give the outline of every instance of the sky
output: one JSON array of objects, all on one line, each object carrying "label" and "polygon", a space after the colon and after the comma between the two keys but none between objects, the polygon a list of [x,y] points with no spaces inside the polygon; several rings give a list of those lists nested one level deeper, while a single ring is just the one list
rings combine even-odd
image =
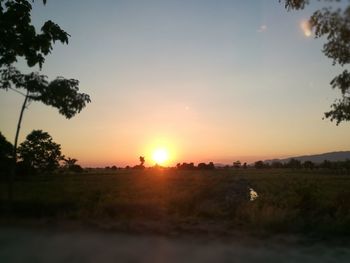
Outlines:
[{"label": "sky", "polygon": [[[53,79],[58,76],[79,79],[81,92],[90,94],[92,102],[79,114],[68,121],[55,109],[36,102],[31,103],[25,112],[20,136],[20,142],[34,129],[46,130],[61,147],[63,155],[78,159],[78,163],[85,166],[135,165],[139,163],[139,156],[145,156],[147,166],[153,165],[152,154],[156,149],[162,148],[168,151],[169,159],[166,165],[174,165],[179,162],[200,162],[231,163],[237,160],[248,162],[266,159],[334,151],[350,150],[349,122],[338,125],[322,118],[340,92],[332,90],[329,84],[332,78],[343,71],[322,54],[323,40],[308,36],[303,23],[321,3],[315,3],[304,10],[287,12],[283,4],[278,1],[192,0],[74,0],[48,1],[44,7],[40,1],[34,2],[32,17],[34,24],[38,27],[50,19],[57,23],[71,35],[68,46],[57,43],[43,66],[42,73]],[[23,98],[18,93],[2,91],[0,97],[0,130],[12,143]],[[24,71],[37,71],[38,67],[29,69],[21,60],[17,66]]]}]

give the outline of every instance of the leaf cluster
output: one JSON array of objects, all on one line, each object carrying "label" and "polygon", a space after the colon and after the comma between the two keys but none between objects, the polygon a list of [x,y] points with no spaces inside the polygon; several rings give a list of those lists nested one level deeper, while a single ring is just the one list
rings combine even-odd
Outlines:
[{"label": "leaf cluster", "polygon": [[0,132],[0,159],[9,158],[11,158],[13,150],[13,147],[11,143],[7,141],[7,140],[4,135]]},{"label": "leaf cluster", "polygon": [[[26,0],[0,0],[0,66],[9,65],[17,61],[17,57],[24,57],[26,60],[29,67],[39,64],[40,68],[41,68],[45,60],[45,56],[49,54],[53,48],[54,41],[59,41],[62,43],[68,44],[68,40],[69,34],[59,27],[60,26],[50,20],[46,21],[41,28],[40,32],[38,34],[31,22],[31,15],[32,5],[30,1]],[[46,5],[46,0],[42,1]]]},{"label": "leaf cluster", "polygon": [[83,93],[79,93],[79,81],[74,79],[66,79],[62,77],[58,77],[50,82],[47,80],[47,76],[34,72],[27,74],[22,73],[14,67],[8,67],[0,70],[0,89],[12,89],[13,85],[17,89],[23,89],[27,91],[26,97],[27,95],[30,101],[39,101],[47,105],[57,108],[60,114],[64,115],[68,119],[72,117],[77,113],[78,113],[91,101],[89,95]]}]

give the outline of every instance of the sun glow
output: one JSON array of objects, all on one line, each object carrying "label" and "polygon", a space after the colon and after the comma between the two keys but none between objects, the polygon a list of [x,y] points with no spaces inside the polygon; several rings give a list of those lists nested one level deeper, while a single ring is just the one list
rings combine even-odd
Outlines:
[{"label": "sun glow", "polygon": [[154,151],[152,157],[153,160],[156,164],[161,165],[165,163],[169,159],[169,155],[167,150],[163,148],[159,148]]},{"label": "sun glow", "polygon": [[305,20],[303,20],[300,25],[302,30],[303,30],[303,32],[306,37],[310,37],[312,35],[312,31],[311,26],[309,22]]},{"label": "sun glow", "polygon": [[179,155],[179,146],[183,145],[178,139],[170,135],[165,136],[158,136],[155,138],[150,138],[146,139],[147,143],[142,146],[139,150],[141,152],[146,156],[146,165],[149,166],[157,165],[164,166],[171,166],[175,165],[175,162]]}]

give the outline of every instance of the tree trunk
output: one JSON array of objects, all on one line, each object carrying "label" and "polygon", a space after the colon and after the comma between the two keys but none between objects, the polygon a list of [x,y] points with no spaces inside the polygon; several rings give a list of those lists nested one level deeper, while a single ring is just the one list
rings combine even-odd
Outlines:
[{"label": "tree trunk", "polygon": [[13,153],[13,159],[12,168],[9,180],[8,198],[9,202],[9,206],[10,210],[12,210],[13,200],[13,195],[14,181],[16,172],[17,162],[17,151],[18,139],[21,125],[23,114],[27,104],[29,96],[29,92],[28,90],[22,105],[18,122],[17,127],[14,144]]}]

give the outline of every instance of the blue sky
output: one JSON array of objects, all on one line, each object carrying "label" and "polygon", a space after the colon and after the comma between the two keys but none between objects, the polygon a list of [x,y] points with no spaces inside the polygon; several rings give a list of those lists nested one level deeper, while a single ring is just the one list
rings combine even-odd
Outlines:
[{"label": "blue sky", "polygon": [[[320,3],[315,4],[302,11],[287,12],[282,4],[277,1],[189,0],[135,1],[49,0],[46,7],[36,0],[33,10],[33,22],[38,25],[51,18],[71,35],[69,45],[56,44],[53,51],[47,58],[42,71],[51,78],[62,76],[80,79],[80,90],[91,95],[92,103],[72,120],[65,120],[56,110],[33,102],[25,113],[21,140],[33,129],[42,129],[49,132],[62,147],[63,153],[78,159],[84,165],[123,165],[137,163],[139,155],[146,155],[146,164],[153,150],[158,147],[168,147],[171,157],[169,164],[187,160],[200,161],[230,162],[238,159],[250,161],[258,159],[350,149],[349,124],[345,123],[338,126],[321,117],[339,93],[330,88],[329,82],[341,70],[321,53],[323,41],[304,36],[300,25]],[[22,97],[10,92],[1,91],[0,104],[0,129],[12,142]],[[24,64],[20,63],[22,69],[27,70]]]}]

